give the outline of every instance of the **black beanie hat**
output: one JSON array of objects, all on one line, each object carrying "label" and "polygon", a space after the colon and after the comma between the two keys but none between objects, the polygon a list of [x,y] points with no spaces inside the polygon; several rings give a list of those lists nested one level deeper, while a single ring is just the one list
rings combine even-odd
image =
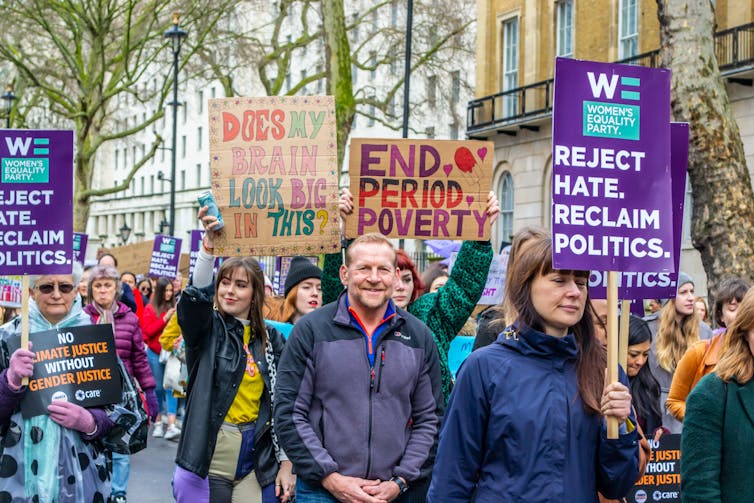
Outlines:
[{"label": "black beanie hat", "polygon": [[321,278],[321,269],[310,262],[306,257],[300,256],[294,256],[291,261],[284,285],[284,296],[286,297],[293,287],[305,280],[311,278]]}]

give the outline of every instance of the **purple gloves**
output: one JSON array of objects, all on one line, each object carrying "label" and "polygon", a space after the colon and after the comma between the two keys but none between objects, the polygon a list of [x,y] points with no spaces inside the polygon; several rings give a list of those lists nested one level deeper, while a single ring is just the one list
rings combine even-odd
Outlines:
[{"label": "purple gloves", "polygon": [[48,407],[49,415],[51,419],[63,427],[81,432],[87,435],[91,435],[95,433],[96,422],[93,415],[86,409],[76,404],[65,401],[53,401]]},{"label": "purple gloves", "polygon": [[[34,354],[32,351],[18,348],[11,356],[7,373],[7,380],[12,390],[17,391],[22,387],[22,378],[27,377],[31,377],[33,373],[34,359]],[[29,348],[31,348],[31,343],[29,343]]]},{"label": "purple gloves", "polygon": [[144,391],[146,398],[147,406],[149,415],[152,421],[155,422],[159,414],[159,406],[154,387],[153,389],[146,390]]}]

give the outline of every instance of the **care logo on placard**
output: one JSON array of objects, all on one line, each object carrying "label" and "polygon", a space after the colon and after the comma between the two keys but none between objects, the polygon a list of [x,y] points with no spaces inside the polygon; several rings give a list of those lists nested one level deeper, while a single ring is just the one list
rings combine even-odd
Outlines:
[{"label": "care logo on placard", "polygon": [[635,140],[640,140],[640,106],[610,102],[617,99],[616,92],[620,86],[620,100],[640,101],[639,87],[641,82],[639,78],[622,76],[615,74],[609,75],[602,73],[596,75],[592,72],[587,72],[587,76],[592,95],[596,99],[607,100],[611,101],[583,101],[583,135],[586,136]]},{"label": "care logo on placard", "polygon": [[175,244],[174,240],[168,237],[163,237],[159,248],[161,252],[170,253],[174,253],[175,251]]},{"label": "care logo on placard", "polygon": [[49,156],[50,152],[50,138],[12,137],[5,137],[6,146],[11,157],[2,158],[2,183],[49,183],[49,158],[36,156]]}]

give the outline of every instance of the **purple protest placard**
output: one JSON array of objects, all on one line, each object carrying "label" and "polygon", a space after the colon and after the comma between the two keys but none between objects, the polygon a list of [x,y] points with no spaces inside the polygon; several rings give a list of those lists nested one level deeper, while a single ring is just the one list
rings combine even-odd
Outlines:
[{"label": "purple protest placard", "polygon": [[83,265],[85,261],[85,258],[88,240],[88,234],[74,232],[73,239],[73,257],[74,261],[78,262]]},{"label": "purple protest placard", "polygon": [[553,266],[559,269],[591,269],[604,271],[669,272],[674,270],[672,204],[668,196],[671,192],[670,156],[670,71],[627,65],[609,64],[558,58],[556,64],[553,122],[552,193]]},{"label": "purple protest placard", "polygon": [[[201,242],[204,236],[205,230],[192,230],[190,236],[189,272],[189,276],[193,276],[194,269],[199,251],[201,248]],[[216,273],[219,266],[225,257],[215,257],[214,268],[214,273]]]},{"label": "purple protest placard", "polygon": [[[676,283],[681,244],[687,165],[688,160],[689,128],[688,123],[671,123],[671,169],[673,228],[673,254],[675,258],[675,272],[623,272],[618,274],[618,290],[620,299],[642,299],[657,298],[661,299],[674,297],[676,293]],[[602,271],[592,271],[589,279],[590,297],[597,299],[606,299],[607,274]]]},{"label": "purple protest placard", "polygon": [[72,271],[73,248],[73,132],[53,130],[0,130],[0,275],[33,274],[68,274]]},{"label": "purple protest placard", "polygon": [[156,235],[154,239],[154,245],[148,274],[151,277],[160,277],[175,278],[178,272],[180,259],[181,239],[170,236],[160,235]]}]

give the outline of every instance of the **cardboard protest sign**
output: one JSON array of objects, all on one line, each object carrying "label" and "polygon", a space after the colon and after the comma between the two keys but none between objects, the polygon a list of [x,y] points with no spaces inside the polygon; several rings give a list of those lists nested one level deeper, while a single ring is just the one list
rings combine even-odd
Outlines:
[{"label": "cardboard protest sign", "polygon": [[552,191],[553,266],[558,269],[592,269],[604,271],[671,272],[675,269],[673,216],[670,164],[670,74],[668,70],[558,58],[556,64],[553,121]]},{"label": "cardboard protest sign", "polygon": [[16,308],[21,307],[22,289],[22,276],[0,276],[0,306]]},{"label": "cardboard protest sign", "polygon": [[73,232],[73,260],[83,265],[85,261],[85,258],[88,240],[88,234]]},{"label": "cardboard protest sign", "polygon": [[155,235],[149,270],[149,277],[160,277],[175,278],[178,272],[181,255],[181,239],[170,236],[160,235]]},{"label": "cardboard protest sign", "polygon": [[[111,404],[121,401],[121,379],[118,367],[112,325],[102,324],[55,329],[29,334],[35,355],[34,372],[28,383],[28,388],[21,402],[22,417],[27,418],[47,413],[47,407],[52,401],[59,400],[68,401],[84,407],[93,407]],[[8,346],[11,353],[20,347],[20,336],[15,336],[8,339]]]},{"label": "cardboard protest sign", "polygon": [[215,253],[226,256],[314,254],[336,252],[340,247],[340,233],[338,219],[338,175],[334,99],[328,96],[307,96],[303,97],[266,97],[214,99],[209,101],[210,157],[212,192],[225,223],[225,233],[215,243]]},{"label": "cardboard protest sign", "polygon": [[[671,182],[672,188],[671,195],[673,230],[673,254],[675,261],[674,272],[618,272],[618,286],[620,298],[625,299],[670,298],[675,297],[677,288],[678,266],[680,259],[688,154],[689,127],[688,123],[671,123]],[[606,299],[607,275],[600,271],[592,271],[589,279],[590,297],[597,299]]]},{"label": "cardboard protest sign", "polygon": [[52,130],[0,130],[0,274],[6,275],[25,274],[68,274],[72,272],[73,247],[73,132]]},{"label": "cardboard protest sign", "polygon": [[680,465],[681,455],[680,444],[681,434],[665,434],[657,441],[648,438],[652,452],[645,471],[645,475],[640,479],[627,496],[627,501],[640,503],[652,501],[660,501],[670,503],[681,503]]},{"label": "cardboard protest sign", "polygon": [[486,212],[487,197],[490,190],[494,147],[493,142],[410,139],[355,139],[351,139],[349,164],[350,186],[355,206],[354,213],[346,219],[346,234],[350,239],[373,231],[392,238],[483,240],[489,239],[489,224]]}]

